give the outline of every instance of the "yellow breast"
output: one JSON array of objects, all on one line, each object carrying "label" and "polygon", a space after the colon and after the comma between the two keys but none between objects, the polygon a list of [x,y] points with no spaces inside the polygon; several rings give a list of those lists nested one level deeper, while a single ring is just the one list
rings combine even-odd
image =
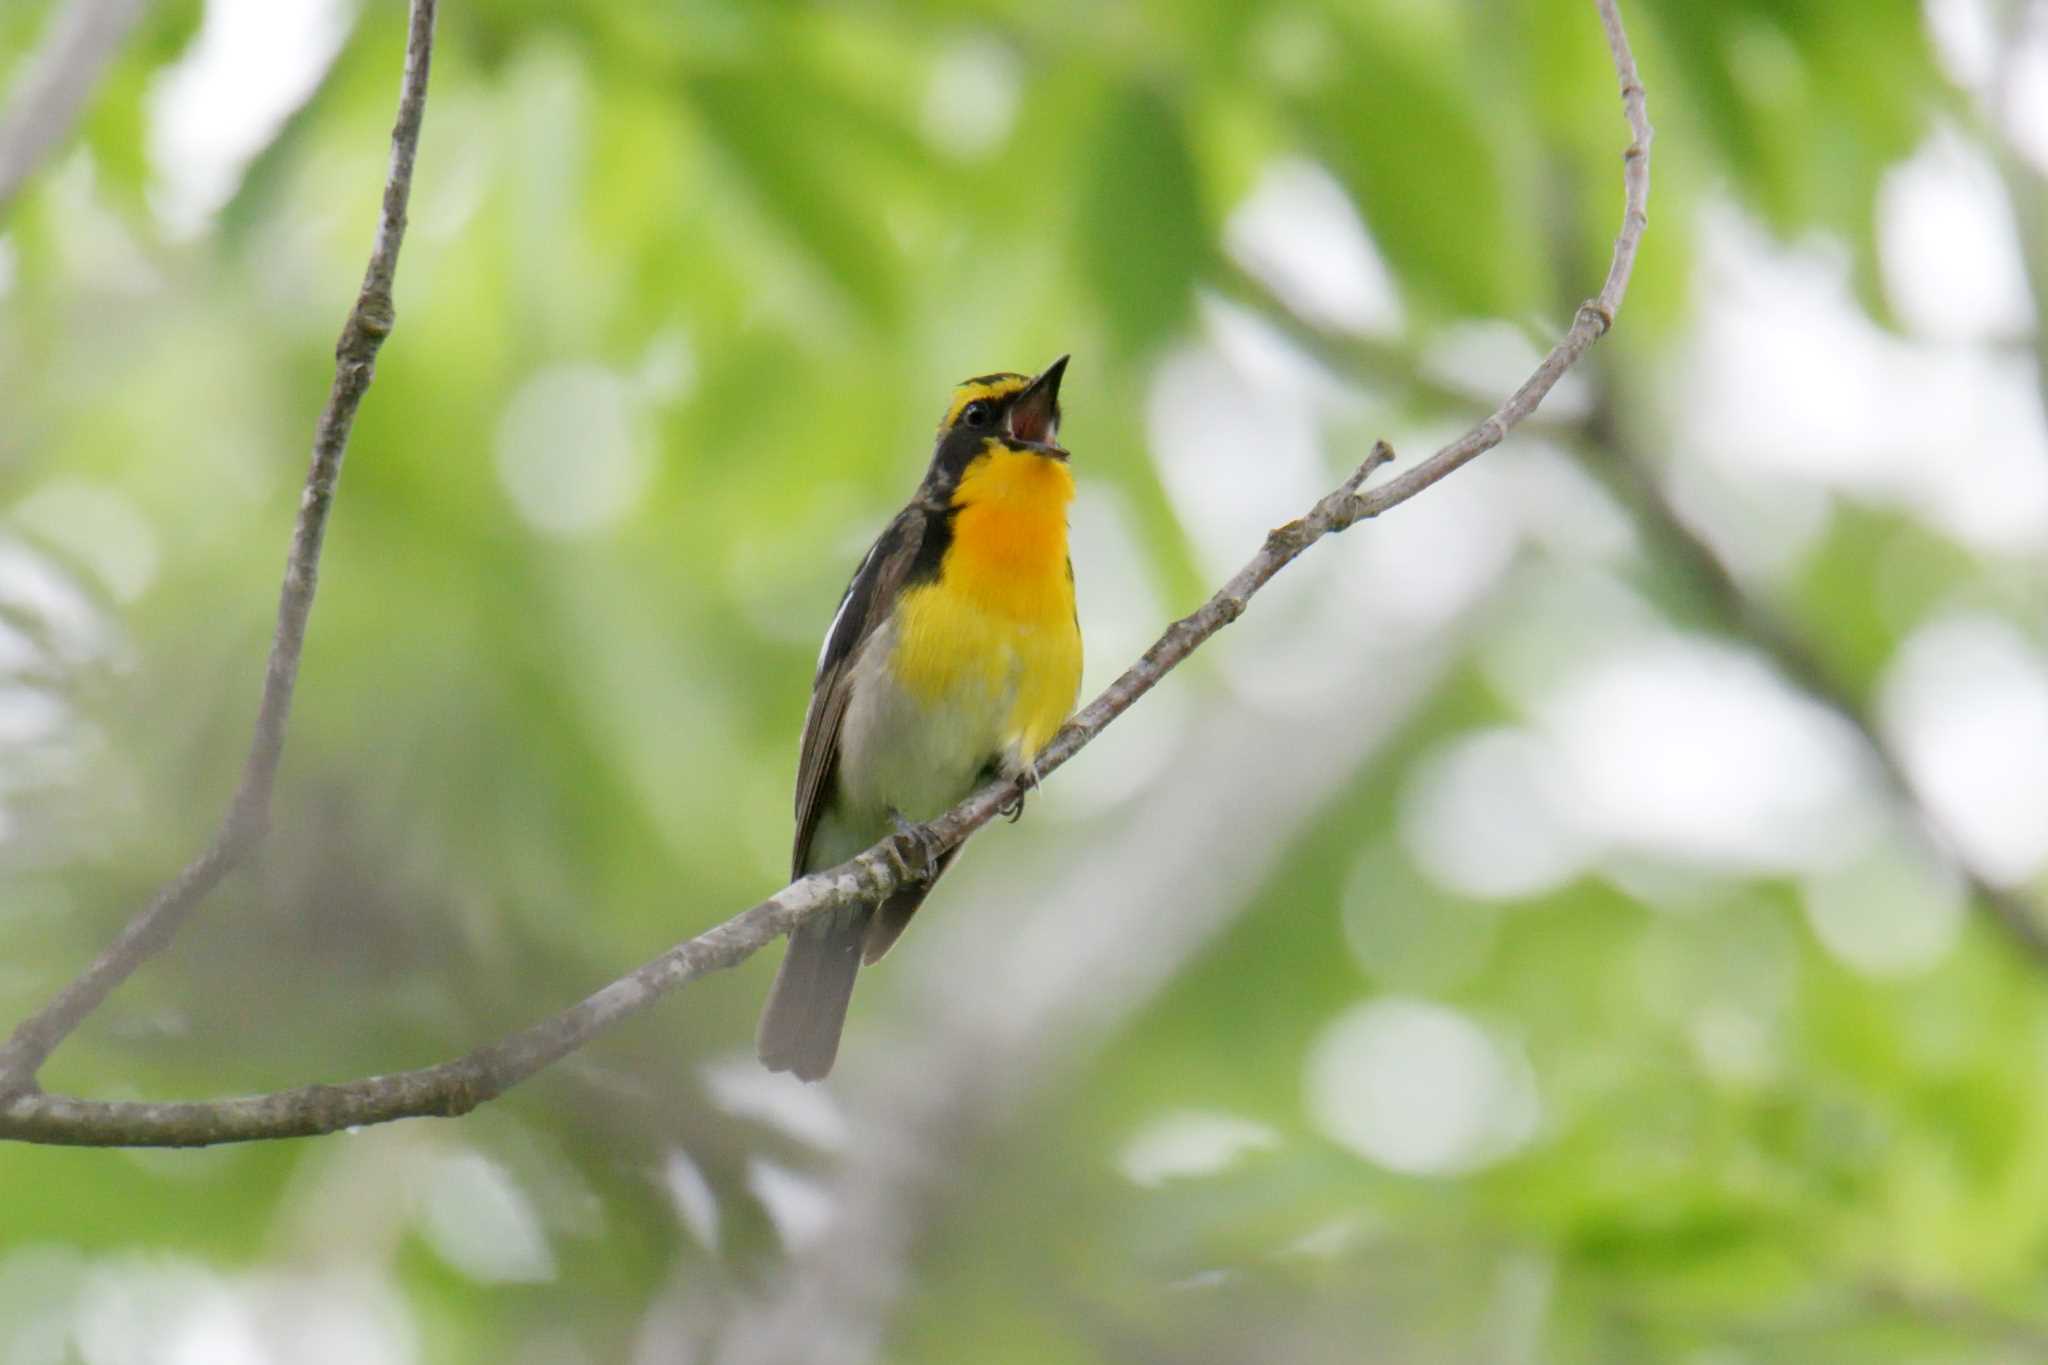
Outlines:
[{"label": "yellow breast", "polygon": [[899,611],[895,669],[898,681],[925,705],[976,710],[987,707],[996,733],[989,736],[990,748],[1028,763],[1070,713],[1078,691],[1083,657],[1068,559],[1067,510],[1075,489],[1065,462],[991,443],[993,450],[970,465],[955,490],[952,538],[935,581],[907,591]]}]

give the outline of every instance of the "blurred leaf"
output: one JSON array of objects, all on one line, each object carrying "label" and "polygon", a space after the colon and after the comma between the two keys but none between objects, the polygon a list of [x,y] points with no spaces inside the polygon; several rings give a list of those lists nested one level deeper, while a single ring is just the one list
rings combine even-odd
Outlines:
[{"label": "blurred leaf", "polygon": [[1077,249],[1080,270],[1104,312],[1113,341],[1126,356],[1147,352],[1184,326],[1191,315],[1194,283],[1211,257],[1195,166],[1178,113],[1162,95],[1135,85],[1116,92],[1077,158],[1081,181]]},{"label": "blurred leaf", "polygon": [[1540,237],[1528,207],[1518,203],[1501,157],[1500,139],[1482,124],[1453,77],[1370,35],[1346,32],[1332,38],[1339,52],[1334,80],[1299,110],[1332,170],[1350,189],[1404,289],[1454,315],[1512,316],[1546,303],[1537,288],[1534,248]]},{"label": "blurred leaf", "polygon": [[781,229],[820,266],[829,282],[856,302],[872,323],[893,322],[900,303],[899,267],[879,228],[885,204],[867,175],[886,154],[902,152],[904,144],[851,104],[785,67],[777,70],[772,86],[756,72],[723,72],[692,77],[685,88],[703,113],[704,129],[724,146],[734,166]]},{"label": "blurred leaf", "polygon": [[81,141],[92,153],[97,173],[108,190],[127,208],[140,211],[149,173],[146,121],[150,96],[163,72],[182,56],[197,34],[203,10],[197,0],[146,6],[124,46],[111,63],[80,123]]}]

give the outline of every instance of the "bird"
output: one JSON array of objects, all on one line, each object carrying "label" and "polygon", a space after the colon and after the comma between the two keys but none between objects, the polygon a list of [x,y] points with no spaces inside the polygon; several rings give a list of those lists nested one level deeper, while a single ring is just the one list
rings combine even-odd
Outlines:
[{"label": "bird", "polygon": [[[1063,355],[1034,377],[1005,371],[969,379],[953,388],[927,471],[911,500],[872,543],[850,580],[824,638],[800,744],[795,796],[793,879],[843,862],[895,832],[908,833],[998,776],[1036,786],[1035,758],[1073,710],[1082,672],[1082,643],[1068,540],[1068,511],[1076,490],[1068,451],[1058,443],[1060,384],[1070,357]],[[957,848],[926,858],[922,878],[902,884],[877,904],[852,904],[814,917],[794,930],[763,1009],[756,1044],[763,1065],[806,1081],[822,1080],[835,1062],[856,973],[888,952],[957,852]]]}]

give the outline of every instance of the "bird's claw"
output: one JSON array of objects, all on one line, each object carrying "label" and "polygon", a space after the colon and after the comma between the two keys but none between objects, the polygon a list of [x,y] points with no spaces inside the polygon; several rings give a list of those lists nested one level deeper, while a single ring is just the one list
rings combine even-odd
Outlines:
[{"label": "bird's claw", "polygon": [[998,808],[998,814],[1004,816],[1008,822],[1014,823],[1020,819],[1024,811],[1027,793],[1036,790],[1040,784],[1040,777],[1035,762],[1026,765],[1017,780],[1018,784],[1016,795],[1011,801]]},{"label": "bird's claw", "polygon": [[892,810],[889,815],[898,840],[897,845],[902,872],[910,880],[921,882],[929,880],[935,873],[940,855],[936,837],[923,825],[909,820],[898,812]]}]

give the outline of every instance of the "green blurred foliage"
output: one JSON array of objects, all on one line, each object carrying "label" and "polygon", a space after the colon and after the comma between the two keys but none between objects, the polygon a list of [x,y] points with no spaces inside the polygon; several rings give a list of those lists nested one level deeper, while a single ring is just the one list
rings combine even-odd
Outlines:
[{"label": "green blurred foliage", "polygon": [[[392,338],[349,449],[269,850],[50,1064],[48,1085],[91,1096],[200,1096],[433,1062],[533,1020],[781,884],[791,769],[817,635],[860,548],[914,484],[949,383],[1074,352],[1065,428],[1085,484],[1117,501],[1166,612],[1190,609],[1205,585],[1145,421],[1153,367],[1202,327],[1204,291],[1242,297],[1224,223],[1275,157],[1310,158],[1347,191],[1398,285],[1407,325],[1383,355],[1373,419],[1433,431],[1469,406],[1408,378],[1445,328],[1491,318],[1546,338],[1594,288],[1611,243],[1624,135],[1597,23],[1583,1],[836,5],[468,0],[446,5]],[[2048,1173],[2042,975],[1980,930],[1921,977],[1869,980],[1817,943],[1784,881],[1703,870],[1690,913],[1650,908],[1601,875],[1504,907],[1432,887],[1387,839],[1410,767],[1442,740],[1508,718],[1512,704],[1466,659],[1391,744],[1334,794],[1227,931],[1156,1002],[1036,1102],[962,1181],[889,1336],[889,1360],[1999,1361],[2021,1359],[2041,1300]],[[0,527],[43,564],[44,596],[0,603],[34,656],[8,688],[61,699],[64,732],[10,748],[0,869],[0,1021],[40,1003],[205,836],[234,778],[268,640],[275,579],[335,336],[369,243],[402,44],[402,5],[370,0],[309,98],[265,141],[205,232],[164,228],[149,143],[151,94],[200,33],[199,3],[158,4],[109,73],[70,153],[0,222]],[[758,1286],[780,1252],[749,1163],[819,1164],[802,1142],[722,1107],[704,1070],[743,1059],[770,962],[713,978],[461,1124],[192,1155],[0,1149],[0,1287],[11,1248],[179,1254],[231,1273],[306,1256],[304,1221],[347,1190],[396,1230],[379,1243],[428,1360],[625,1359],[649,1308],[682,1286]],[[1880,175],[1958,109],[1909,0],[1644,0],[1626,5],[1660,132],[1652,231],[1600,379],[1659,449],[1657,397],[1690,319],[1699,216],[1722,195],[1788,239],[1821,232],[1847,243],[1861,298],[1882,319],[1873,210]],[[1303,1057],[1341,1010],[1423,995],[1510,1039],[1542,1098],[1542,1125],[1514,1154],[1461,1175],[1397,1174],[1331,1139],[1303,1109]],[[2039,602],[1955,543],[1883,511],[1845,506],[1777,597],[1860,690],[1939,601]],[[467,1146],[484,1150],[522,1193],[554,1254],[544,1283],[495,1283],[449,1259],[401,1165]],[[147,531],[150,573],[125,597],[75,544],[7,511],[71,481],[114,491]],[[1216,1175],[1133,1184],[1117,1154],[1158,1113],[1245,1115],[1273,1139]],[[1754,1011],[1775,1063],[1751,1073],[1708,1065],[1695,1029],[1706,1008]],[[1409,910],[1347,945],[1345,881],[1377,848]],[[681,1149],[716,1192],[722,1236],[708,1249],[672,1215],[658,1172]],[[1205,658],[1170,681],[1222,727],[1255,710]],[[1646,553],[1628,575],[1683,628],[1715,625]],[[1039,818],[990,836],[1026,849],[1010,867],[1057,866],[1072,830]],[[0,10],[0,80],[12,80],[50,5]],[[973,913],[972,857],[932,913]],[[886,1011],[894,962],[865,978],[859,1011]],[[519,463],[588,434],[600,460]],[[1326,450],[1331,475],[1355,460],[1356,420]],[[1127,661],[1093,652],[1091,686]]]}]

